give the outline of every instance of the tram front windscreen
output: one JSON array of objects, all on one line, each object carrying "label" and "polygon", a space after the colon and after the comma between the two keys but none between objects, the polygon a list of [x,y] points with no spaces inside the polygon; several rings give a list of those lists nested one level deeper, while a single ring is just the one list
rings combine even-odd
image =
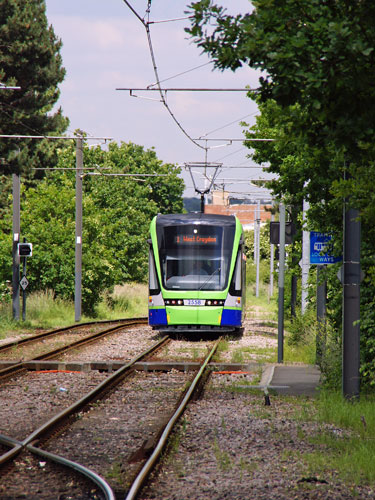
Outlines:
[{"label": "tram front windscreen", "polygon": [[172,290],[213,290],[217,291],[224,290],[227,285],[234,240],[234,226],[216,226],[197,224],[188,224],[184,225],[168,226],[161,227],[158,236],[158,242],[163,284],[164,288]]}]

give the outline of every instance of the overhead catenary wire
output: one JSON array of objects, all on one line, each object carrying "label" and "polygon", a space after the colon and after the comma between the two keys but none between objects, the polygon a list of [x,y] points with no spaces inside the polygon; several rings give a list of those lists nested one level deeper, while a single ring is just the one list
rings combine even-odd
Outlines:
[{"label": "overhead catenary wire", "polygon": [[[163,83],[164,82],[175,78],[186,74],[202,67],[212,64],[212,62],[210,61],[203,64],[196,66],[195,67],[185,71],[164,79],[158,82],[156,82],[147,86],[146,90],[151,90],[151,87],[153,87],[159,83]],[[132,89],[135,90],[137,89]]]},{"label": "overhead catenary wire", "polygon": [[21,87],[19,86],[9,86],[1,82],[0,83],[0,90],[21,90]]},{"label": "overhead catenary wire", "polygon": [[[153,68],[156,80],[155,86],[157,86],[160,96],[162,102],[172,118],[185,136],[198,147],[206,151],[206,148],[193,139],[178,120],[170,108],[166,101],[165,96],[161,88],[159,75],[152,43],[151,35],[149,27],[150,23],[141,18],[139,15],[127,0],[123,0],[128,7],[136,16],[140,21],[144,27],[146,31],[150,54],[151,56]],[[149,15],[150,9],[150,2],[148,5],[147,15]]]},{"label": "overhead catenary wire", "polygon": [[232,121],[222,126],[208,132],[202,136],[200,136],[200,139],[204,139],[205,138],[209,135],[216,132],[221,130],[229,126],[239,122],[244,119],[251,116],[254,116],[258,111],[251,113]]},{"label": "overhead catenary wire", "polygon": [[149,24],[154,24],[167,23],[172,22],[185,20],[190,19],[191,19],[195,16],[185,16],[187,17],[182,17],[169,19],[156,21],[149,21]]},{"label": "overhead catenary wire", "polygon": [[[222,141],[222,139],[208,139],[208,135],[224,128],[230,125],[225,125],[203,135],[196,139],[191,135],[187,131],[175,115],[166,100],[168,91],[204,91],[206,92],[211,91],[222,92],[227,91],[246,92],[257,91],[260,89],[242,88],[234,89],[180,88],[162,88],[161,83],[174,78],[173,76],[162,80],[160,79],[150,31],[150,25],[154,23],[150,22],[151,0],[148,0],[145,16],[142,18],[131,4],[129,0],[123,0],[126,5],[142,24],[146,31],[148,43],[153,69],[155,76],[156,82],[148,85],[146,89],[129,89],[116,89],[119,90],[129,90],[133,96],[151,100],[157,100],[146,97],[132,94],[135,90],[157,91],[160,96],[160,100],[176,124],[184,135],[196,146],[205,151],[205,157],[206,163],[208,151],[221,147],[231,146],[235,142],[240,141],[244,143],[252,140],[250,139],[235,139],[223,140],[228,143],[218,146],[208,145],[208,142],[202,143],[202,141]],[[209,64],[210,62],[176,75],[179,76],[193,70]],[[246,115],[238,119],[240,121],[258,112],[254,112]],[[253,139],[256,141],[268,141],[273,139]],[[230,122],[232,124],[238,121],[237,120]],[[207,181],[211,180],[206,176]],[[253,167],[256,168],[263,168],[261,167]]]}]

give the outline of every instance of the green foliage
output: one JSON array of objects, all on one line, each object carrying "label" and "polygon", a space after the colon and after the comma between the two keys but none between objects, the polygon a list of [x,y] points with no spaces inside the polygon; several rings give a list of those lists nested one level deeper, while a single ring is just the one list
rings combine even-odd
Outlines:
[{"label": "green foliage", "polygon": [[312,338],[315,340],[318,328],[317,324],[315,310],[309,309],[305,314],[297,313],[296,316],[290,324],[288,328],[290,335],[288,338],[288,345],[297,345],[300,343],[304,343],[308,341]]},{"label": "green foliage", "polygon": [[[375,201],[372,188],[375,169],[375,148],[373,144],[375,117],[375,32],[373,28],[375,17],[375,4],[369,0],[361,2],[324,2],[317,0],[286,1],[257,0],[250,14],[234,16],[227,15],[224,9],[207,0],[202,0],[191,4],[189,13],[193,16],[188,32],[199,46],[211,56],[217,68],[234,70],[244,64],[262,71],[259,92],[251,96],[257,100],[261,113],[255,126],[246,132],[248,138],[275,138],[275,143],[251,142],[255,152],[251,155],[256,162],[269,164],[268,170],[279,175],[270,185],[275,194],[293,207],[294,214],[300,211],[303,198],[310,202],[307,229],[333,233],[335,237],[335,252],[341,254],[343,198],[348,198],[348,205],[360,209],[362,229],[362,249],[361,266],[365,277],[361,285],[361,371],[363,384],[375,385],[374,341],[375,327],[374,305],[375,287],[375,231],[374,227]],[[331,270],[327,271],[329,307],[328,318],[331,328],[328,333],[325,361],[332,366],[328,371],[332,384],[335,375],[340,383],[338,366],[341,324],[341,286],[333,275],[338,271],[334,265]],[[289,269],[297,274],[298,258],[296,254]]]},{"label": "green foliage", "polygon": [[[270,268],[269,261],[261,260],[259,268],[259,279],[260,283],[264,284],[268,284],[270,281]],[[246,268],[246,282],[247,286],[251,285],[255,286],[256,282],[256,264],[251,261],[247,261]]]},{"label": "green foliage", "polygon": [[326,2],[306,0],[278,2],[274,0],[256,0],[251,14],[233,16],[227,15],[224,9],[206,0],[192,3],[189,13],[193,16],[191,28],[187,30],[204,52],[208,53],[220,69],[229,68],[234,70],[244,64],[263,71],[260,81],[260,90],[263,101],[272,97],[283,107],[299,102],[304,112],[300,120],[295,122],[301,133],[311,143],[324,140],[344,146],[349,153],[357,153],[372,141],[375,107],[375,90],[373,84],[375,68],[375,34],[373,28],[375,16],[375,7],[371,0],[366,0],[357,4],[349,2]]},{"label": "green foliage", "polygon": [[[1,91],[0,100],[1,119],[0,124],[0,134],[40,135],[64,132],[69,121],[63,117],[60,109],[51,114],[51,111],[59,96],[58,85],[63,81],[65,73],[60,53],[61,41],[57,39],[52,28],[48,26],[44,0],[2,0],[0,11],[0,81],[9,86],[19,86],[20,90],[11,90]],[[38,167],[51,159],[54,147],[46,141],[2,139],[0,146],[0,158],[4,158],[5,164],[10,171],[20,170],[30,170],[31,166]]]},{"label": "green foliage", "polygon": [[373,463],[375,458],[375,435],[374,396],[362,397],[360,402],[352,403],[343,399],[340,392],[323,391],[317,401],[317,420],[323,423],[328,423],[334,426],[333,430],[319,433],[313,441],[325,447],[325,452],[321,453],[321,448],[316,453],[306,456],[308,462],[313,465],[315,472],[319,468],[322,472],[331,469],[340,471],[340,475],[352,483],[357,485],[373,483],[375,479]]},{"label": "green foliage", "polygon": [[[270,259],[270,245],[269,241],[270,237],[269,228],[269,223],[260,228],[260,259]],[[254,259],[254,231],[244,231],[245,247],[245,251],[247,259]]]},{"label": "green foliage", "polygon": [[[21,323],[15,322],[12,318],[11,309],[8,303],[0,301],[0,338],[4,338],[16,331],[18,334],[29,333],[31,328],[53,328],[67,326],[73,324],[75,315],[74,306],[74,302],[56,297],[53,291],[47,289],[46,291],[34,292],[28,295],[27,302],[26,321]],[[95,319],[106,319],[104,320],[132,317],[143,317],[147,316],[147,303],[148,289],[146,284],[136,284],[130,283],[120,287],[116,287],[113,293],[106,292],[101,296],[100,300],[95,309]],[[94,318],[87,316],[83,316],[81,321],[89,321]]]},{"label": "green foliage", "polygon": [[[141,146],[123,143],[119,145],[111,142],[108,151],[84,148],[84,166],[88,168],[111,167],[106,172],[125,174],[157,174],[157,177],[145,177],[140,180],[130,176],[116,177],[94,176],[85,175],[83,181],[82,302],[84,312],[92,314],[104,290],[131,281],[141,282],[146,280],[148,264],[147,239],[150,221],[156,213],[180,212],[182,208],[183,181],[177,177],[179,169],[172,165],[164,164],[157,158],[154,150],[144,151]],[[33,256],[28,261],[29,291],[52,290],[56,297],[72,300],[74,295],[75,237],[75,172],[63,170],[49,173],[34,187],[23,187],[21,205],[22,236],[33,243]],[[9,211],[0,223],[4,231],[0,236],[0,276],[3,281],[10,279],[11,267],[11,219]],[[75,145],[67,145],[58,152],[58,167],[66,168],[75,167]]]}]

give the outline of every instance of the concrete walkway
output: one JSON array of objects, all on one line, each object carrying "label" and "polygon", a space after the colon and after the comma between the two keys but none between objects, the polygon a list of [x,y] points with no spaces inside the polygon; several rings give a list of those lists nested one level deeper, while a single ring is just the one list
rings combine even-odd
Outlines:
[{"label": "concrete walkway", "polygon": [[315,396],[317,393],[317,388],[319,384],[321,375],[318,367],[310,365],[285,365],[278,364],[267,366],[263,373],[261,383],[259,384],[270,391],[275,391],[277,394]]}]

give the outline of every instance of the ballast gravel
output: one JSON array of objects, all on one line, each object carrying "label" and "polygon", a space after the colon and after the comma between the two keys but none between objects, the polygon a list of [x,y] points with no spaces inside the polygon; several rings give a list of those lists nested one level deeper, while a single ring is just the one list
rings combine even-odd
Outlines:
[{"label": "ballast gravel", "polygon": [[[213,373],[201,398],[191,403],[173,436],[170,449],[139,498],[144,500],[328,500],[375,499],[375,490],[370,486],[357,486],[343,483],[336,471],[320,471],[304,459],[307,453],[316,452],[324,454],[326,450],[313,439],[324,431],[340,434],[341,430],[319,424],[314,420],[313,405],[310,399],[302,397],[271,396],[271,406],[265,406],[264,394],[248,387],[259,382],[259,373],[245,369],[243,373]],[[106,478],[116,492],[116,499],[125,499],[127,480],[139,464],[143,449],[147,449],[141,429],[148,429],[151,437],[175,403],[177,393],[191,376],[173,371],[162,375],[154,373],[139,373],[80,418],[70,430],[45,446],[71,459],[81,461]],[[47,419],[109,375],[94,371],[86,373],[39,373],[4,383],[0,389],[0,433],[21,439]],[[19,460],[16,471],[18,485],[9,486],[7,475],[3,475],[0,488],[0,500],[12,500],[24,498],[31,500],[97,500],[103,497],[98,492],[73,477],[69,478],[41,460],[26,456]],[[260,368],[275,357],[277,332],[276,325],[256,313],[246,319],[243,337],[227,339],[227,350],[220,354],[220,360],[226,362],[259,363]],[[158,340],[157,333],[146,327],[131,329],[63,357],[63,361],[129,360]],[[208,343],[180,341],[158,354],[157,358],[198,361],[208,349]],[[31,477],[32,483],[27,485],[26,479]]]},{"label": "ballast gravel", "polygon": [[187,411],[174,439],[178,444],[164,461],[158,472],[140,495],[141,500],[316,500],[330,500],[375,499],[374,488],[343,484],[335,471],[318,472],[303,459],[304,454],[314,452],[325,453],[325,448],[311,442],[310,438],[318,436],[322,431],[331,432],[337,431],[327,426],[321,426],[313,421],[305,421],[312,408],[308,400],[295,397],[271,397],[271,406],[264,406],[264,399],[258,394],[236,390],[226,381],[224,376],[216,376],[205,391],[204,398],[193,403]]}]

